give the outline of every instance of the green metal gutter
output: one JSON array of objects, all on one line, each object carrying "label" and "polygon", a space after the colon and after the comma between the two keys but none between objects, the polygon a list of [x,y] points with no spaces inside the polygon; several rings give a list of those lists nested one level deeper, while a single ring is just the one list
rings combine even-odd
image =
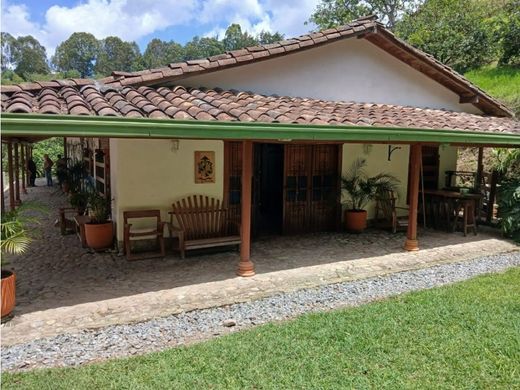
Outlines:
[{"label": "green metal gutter", "polygon": [[190,139],[241,139],[297,141],[327,141],[408,143],[413,142],[471,144],[520,147],[520,134],[479,132],[439,129],[438,130],[405,128],[322,125],[246,122],[235,122],[180,120],[85,116],[20,114],[3,113],[1,119],[2,137],[15,137],[46,136],[132,138],[167,138]]}]

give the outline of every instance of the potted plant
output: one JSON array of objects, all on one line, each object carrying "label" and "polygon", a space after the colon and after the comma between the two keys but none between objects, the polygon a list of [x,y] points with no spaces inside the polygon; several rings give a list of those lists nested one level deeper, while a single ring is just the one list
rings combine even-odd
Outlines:
[{"label": "potted plant", "polygon": [[16,297],[16,292],[15,288],[16,276],[14,271],[4,269],[3,266],[6,265],[5,259],[5,255],[10,254],[15,255],[23,253],[27,250],[30,243],[33,237],[30,232],[34,233],[34,229],[30,228],[28,224],[39,223],[39,220],[33,216],[28,216],[26,212],[30,210],[47,211],[44,207],[35,203],[26,202],[14,210],[7,212],[2,215],[0,250],[2,256],[1,283],[1,317],[5,317],[11,313],[15,305]]},{"label": "potted plant", "polygon": [[358,158],[353,163],[346,174],[341,179],[341,187],[346,196],[346,202],[347,208],[344,213],[344,217],[347,231],[356,233],[360,233],[367,227],[367,212],[365,208],[368,203],[376,198],[378,193],[389,191],[397,192],[399,180],[392,175],[385,173],[381,173],[372,177],[368,176],[364,169],[367,164],[366,160],[362,158]]},{"label": "potted plant", "polygon": [[91,249],[98,250],[107,249],[111,247],[113,242],[113,224],[110,219],[111,207],[111,200],[94,190],[89,193],[87,202],[88,214],[90,218],[90,222],[85,224],[85,237],[87,244]]}]

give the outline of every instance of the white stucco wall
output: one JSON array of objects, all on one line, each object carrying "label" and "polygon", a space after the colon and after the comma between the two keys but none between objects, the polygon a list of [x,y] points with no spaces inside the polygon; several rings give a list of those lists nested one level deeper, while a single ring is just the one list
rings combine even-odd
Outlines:
[{"label": "white stucco wall", "polygon": [[[111,139],[110,143],[111,153],[111,171],[113,207],[113,218],[117,225],[117,239],[121,242],[123,233],[123,212],[128,210],[145,209],[161,209],[163,221],[169,221],[168,213],[174,200],[193,194],[202,194],[222,199],[223,193],[223,142],[208,140],[180,140],[177,150],[172,140],[149,140]],[[196,184],[194,177],[194,152],[198,151],[215,151],[215,183]]]},{"label": "white stucco wall", "polygon": [[438,188],[442,189],[445,185],[445,172],[448,170],[457,170],[458,147],[447,145],[439,145],[439,169]]},{"label": "white stucco wall", "polygon": [[[396,177],[400,182],[398,197],[398,206],[402,207],[406,207],[406,200],[408,180],[409,145],[391,145],[394,147],[401,147],[392,153],[391,157],[391,161],[388,161],[388,145],[375,144],[373,145],[353,144],[343,144],[343,151],[342,173],[345,174],[349,169],[354,161],[359,158],[365,158],[367,162],[365,172],[370,176],[374,176],[380,173],[387,173]],[[375,202],[370,202],[367,207],[368,217],[370,219],[374,218],[375,212]],[[345,203],[342,207],[346,208]]]},{"label": "white stucco wall", "polygon": [[481,113],[476,107],[470,104],[460,104],[458,95],[363,39],[352,39],[341,41],[301,52],[251,64],[176,81],[176,84],[194,87],[199,87],[247,90],[262,94],[274,94],[299,97],[305,97],[339,101],[351,101],[406,105],[421,107],[438,108],[475,113]]}]

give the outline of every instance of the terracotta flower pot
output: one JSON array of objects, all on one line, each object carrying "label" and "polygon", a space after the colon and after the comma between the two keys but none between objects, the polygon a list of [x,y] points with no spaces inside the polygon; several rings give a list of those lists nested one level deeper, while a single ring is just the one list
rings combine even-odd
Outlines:
[{"label": "terracotta flower pot", "polygon": [[113,239],[113,226],[112,222],[109,222],[101,224],[85,224],[85,237],[88,248],[89,246],[91,249],[98,250],[107,249],[112,247]]},{"label": "terracotta flower pot", "polygon": [[346,230],[353,233],[361,233],[366,229],[367,225],[367,210],[345,210],[344,215]]},{"label": "terracotta flower pot", "polygon": [[11,313],[14,308],[15,304],[15,284],[16,278],[14,273],[10,271],[6,271],[2,270],[1,273],[1,317],[7,316]]}]

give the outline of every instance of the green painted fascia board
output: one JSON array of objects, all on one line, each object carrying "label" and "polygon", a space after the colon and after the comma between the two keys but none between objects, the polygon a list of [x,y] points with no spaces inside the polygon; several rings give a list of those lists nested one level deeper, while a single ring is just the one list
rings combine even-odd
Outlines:
[{"label": "green painted fascia board", "polygon": [[419,142],[502,145],[520,147],[520,134],[462,131],[458,130],[376,127],[333,125],[314,125],[277,123],[180,120],[85,116],[64,116],[28,114],[3,114],[1,118],[2,136],[22,137],[35,136],[62,136],[140,138],[223,139],[291,140],[302,141]]}]

